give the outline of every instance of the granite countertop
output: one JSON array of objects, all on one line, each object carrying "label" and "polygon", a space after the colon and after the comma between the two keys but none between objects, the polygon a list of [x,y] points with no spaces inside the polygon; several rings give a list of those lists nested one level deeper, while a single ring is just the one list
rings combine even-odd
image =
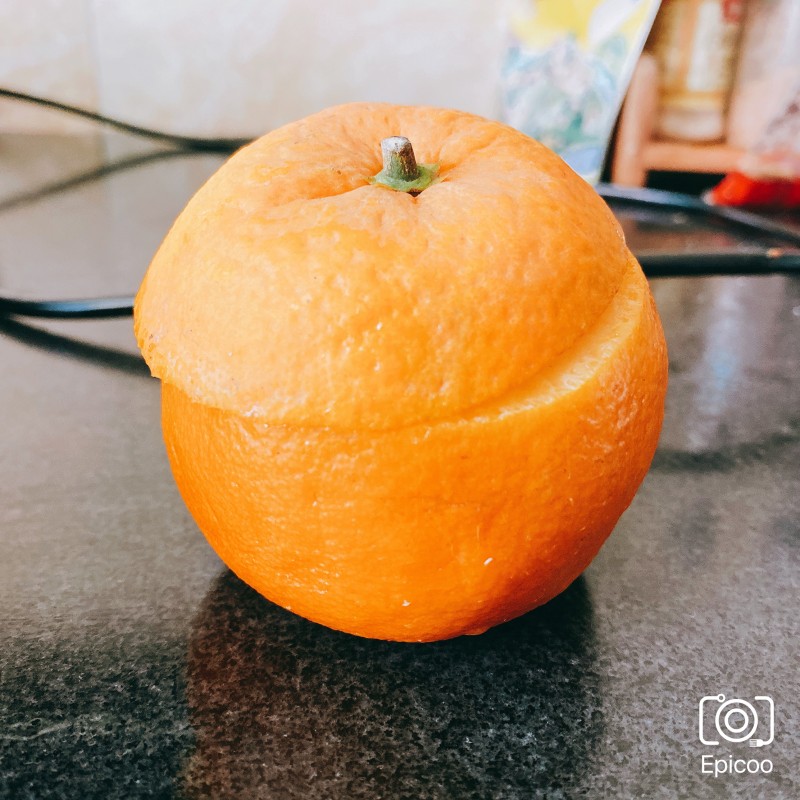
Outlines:
[{"label": "granite countertop", "polygon": [[[136,353],[129,320],[0,324],[2,439],[0,458],[0,798],[449,798],[800,798],[798,643],[800,591],[800,279],[769,277],[653,280],[670,350],[670,380],[665,427],[654,464],[637,497],[594,563],[563,595],[537,611],[479,636],[420,646],[369,641],[324,629],[268,604],[223,568],[188,515],[171,480],[159,429],[159,390]],[[213,156],[166,157],[36,200],[35,190],[130,153],[130,145],[100,138],[0,137],[0,292],[63,296],[131,293],[166,229],[191,194],[220,162]],[[633,248],[729,247],[744,244],[733,235],[687,218],[638,212],[623,215]],[[759,715],[758,737],[769,727],[768,698],[774,703],[774,742],[763,747],[699,741],[699,704],[705,697],[705,738],[712,736],[718,694],[749,700]],[[757,759],[758,774],[703,774],[703,755],[715,759]]]}]

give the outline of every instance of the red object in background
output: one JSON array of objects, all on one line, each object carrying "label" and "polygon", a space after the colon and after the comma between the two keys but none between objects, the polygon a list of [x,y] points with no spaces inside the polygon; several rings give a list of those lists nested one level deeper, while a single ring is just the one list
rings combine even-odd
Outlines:
[{"label": "red object in background", "polygon": [[796,207],[800,206],[800,180],[755,179],[738,172],[733,172],[728,175],[715,187],[709,192],[707,199],[714,204],[730,206],[751,206]]},{"label": "red object in background", "polygon": [[723,17],[726,22],[738,23],[742,20],[744,13],[744,0],[723,0],[722,5]]}]

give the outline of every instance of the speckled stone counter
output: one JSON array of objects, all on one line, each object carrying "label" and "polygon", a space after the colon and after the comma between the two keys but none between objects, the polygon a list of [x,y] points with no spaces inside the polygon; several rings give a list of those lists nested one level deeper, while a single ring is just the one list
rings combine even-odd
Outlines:
[{"label": "speckled stone counter", "polygon": [[[362,640],[316,626],[268,604],[224,569],[190,519],[171,480],[159,432],[159,388],[137,356],[128,320],[38,324],[0,322],[0,407],[4,419],[0,441],[0,798],[448,798],[800,798],[799,604],[800,599],[800,280],[775,276],[653,281],[670,349],[671,379],[662,442],[644,486],[594,563],[566,593],[537,611],[482,635],[422,646]],[[106,144],[99,140],[1,137],[0,142],[0,292],[76,296],[133,292],[170,221],[219,160],[208,156],[161,159],[37,200],[30,193],[103,162]],[[742,243],[732,235],[683,218],[625,212],[624,227],[634,248],[731,247]],[[729,698],[747,699],[760,717],[752,738],[767,738],[769,698],[774,705],[774,741],[758,748],[716,737],[715,712]],[[757,764],[758,773],[713,775],[714,761]]]}]

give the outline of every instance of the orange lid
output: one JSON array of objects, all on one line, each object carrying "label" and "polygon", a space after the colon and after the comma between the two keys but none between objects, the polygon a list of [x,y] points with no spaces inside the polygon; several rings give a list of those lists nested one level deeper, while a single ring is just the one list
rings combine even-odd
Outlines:
[{"label": "orange lid", "polygon": [[[136,299],[134,330],[152,373],[198,402],[278,424],[383,429],[460,415],[520,387],[594,325],[619,288],[629,255],[617,223],[595,191],[546,148],[510,127],[466,113],[442,109],[359,103],[332,108],[274,131],[239,151],[202,187],[176,221],[153,260]],[[397,134],[410,138],[419,162],[439,164],[439,180],[416,197],[367,182],[381,169],[381,139]]]}]

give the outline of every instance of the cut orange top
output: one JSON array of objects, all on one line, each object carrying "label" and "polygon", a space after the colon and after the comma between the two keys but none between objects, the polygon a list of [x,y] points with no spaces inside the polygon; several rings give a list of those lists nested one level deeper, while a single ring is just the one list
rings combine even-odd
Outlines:
[{"label": "cut orange top", "polygon": [[[136,336],[154,375],[206,405],[272,422],[341,428],[387,429],[462,415],[523,386],[595,325],[619,289],[629,258],[620,229],[602,200],[554,154],[522,133],[501,124],[455,111],[369,104],[330,109],[270,133],[238,152],[193,198],[158,251],[136,300]],[[396,134],[411,139],[419,162],[438,163],[440,180],[415,197],[366,182],[381,169],[380,140]]]}]

